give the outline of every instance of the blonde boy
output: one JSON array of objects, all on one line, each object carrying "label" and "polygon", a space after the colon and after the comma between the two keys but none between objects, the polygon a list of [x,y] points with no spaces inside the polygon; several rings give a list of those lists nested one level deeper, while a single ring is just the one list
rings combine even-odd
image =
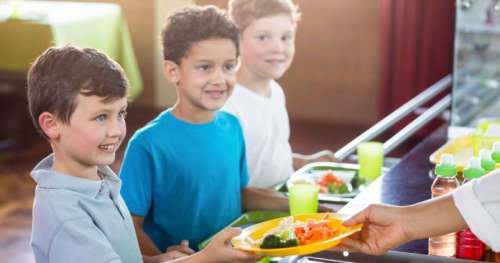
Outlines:
[{"label": "blonde boy", "polygon": [[333,154],[329,151],[322,151],[309,156],[298,154],[293,154],[289,141],[290,134],[289,121],[285,103],[285,98],[282,88],[275,80],[280,78],[291,65],[295,52],[295,32],[300,15],[297,8],[291,0],[230,0],[228,5],[231,18],[237,25],[240,30],[241,54],[241,64],[237,72],[237,82],[233,94],[226,104],[224,109],[238,117],[242,126],[246,143],[246,154],[249,168],[250,186],[267,187],[273,186],[284,181],[298,168],[309,162],[316,161],[333,161]]}]

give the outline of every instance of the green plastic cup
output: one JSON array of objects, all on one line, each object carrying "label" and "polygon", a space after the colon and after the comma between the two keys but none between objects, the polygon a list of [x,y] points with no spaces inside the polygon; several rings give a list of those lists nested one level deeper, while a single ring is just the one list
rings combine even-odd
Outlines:
[{"label": "green plastic cup", "polygon": [[289,201],[290,213],[292,216],[300,214],[311,213],[316,213],[318,208],[318,192],[319,190],[317,186],[313,184],[303,183],[297,183],[290,187],[288,194]]},{"label": "green plastic cup", "polygon": [[359,177],[363,179],[368,182],[370,182],[374,180],[380,176],[384,157],[383,144],[379,142],[366,142],[360,143],[357,147],[357,154],[359,165]]}]

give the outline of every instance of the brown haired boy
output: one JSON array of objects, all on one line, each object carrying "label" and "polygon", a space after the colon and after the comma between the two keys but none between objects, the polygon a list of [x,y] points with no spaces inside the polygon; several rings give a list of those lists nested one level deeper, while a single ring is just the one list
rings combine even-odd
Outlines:
[{"label": "brown haired boy", "polygon": [[[152,257],[141,256],[131,217],[120,194],[121,181],[108,166],[114,161],[116,152],[125,135],[125,121],[128,83],[120,67],[105,55],[93,49],[82,49],[72,46],[50,48],[35,61],[28,74],[28,98],[30,113],[35,126],[50,143],[53,153],[40,162],[31,173],[37,185],[33,210],[32,245],[36,262],[65,262],[117,262],[162,262],[174,257],[171,252]],[[217,236],[205,250],[193,256],[175,262],[218,262],[225,259],[256,258],[232,249],[224,243],[239,232],[234,229],[230,229]]]},{"label": "brown haired boy", "polygon": [[[140,130],[135,133],[128,144],[120,174],[123,181],[122,194],[133,216],[141,248],[144,254],[158,254],[179,243],[195,250],[199,243],[224,227],[241,215],[242,210],[266,209],[287,210],[287,199],[258,189],[247,189],[247,171],[243,135],[238,121],[233,115],[219,111],[232,92],[235,81],[235,69],[238,62],[239,31],[223,12],[212,6],[183,9],[169,17],[162,34],[164,53],[164,74],[175,86],[178,98],[174,106],[166,110]],[[252,258],[246,254],[247,260]]]}]

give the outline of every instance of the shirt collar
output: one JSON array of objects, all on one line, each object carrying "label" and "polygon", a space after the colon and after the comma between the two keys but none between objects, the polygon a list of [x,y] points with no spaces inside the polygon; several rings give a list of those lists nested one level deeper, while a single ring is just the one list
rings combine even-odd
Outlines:
[{"label": "shirt collar", "polygon": [[37,164],[31,173],[32,177],[38,185],[38,187],[44,188],[69,190],[93,197],[97,196],[105,184],[109,185],[110,191],[113,198],[118,198],[121,185],[121,181],[113,171],[107,166],[98,166],[98,171],[105,176],[103,179],[98,181],[87,179],[66,174],[55,171],[52,169],[53,161],[53,154],[50,154]]}]

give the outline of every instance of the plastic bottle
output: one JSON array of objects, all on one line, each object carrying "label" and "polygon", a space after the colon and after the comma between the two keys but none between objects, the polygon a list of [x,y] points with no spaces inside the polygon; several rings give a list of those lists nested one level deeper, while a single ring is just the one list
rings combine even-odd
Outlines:
[{"label": "plastic bottle", "polygon": [[[458,187],[459,183],[456,178],[457,170],[453,156],[449,154],[443,154],[439,163],[436,167],[435,170],[436,177],[431,187],[432,197],[433,198],[449,193]],[[456,232],[429,238],[429,247],[428,245],[429,255],[452,257],[455,255],[456,247]]]},{"label": "plastic bottle", "polygon": [[482,168],[485,170],[486,174],[492,171],[496,168],[496,164],[494,160],[492,158],[492,153],[491,151],[486,149],[482,149],[480,152],[481,164]]},{"label": "plastic bottle", "polygon": [[[457,233],[456,253],[455,257],[463,259],[482,260],[485,256],[485,246],[483,242],[476,237],[472,231],[468,227],[467,229],[462,230]],[[484,175],[485,171],[481,166],[481,160],[477,157],[471,157],[469,160],[468,166],[465,168],[463,174],[465,179],[464,184],[472,180],[474,180]]]},{"label": "plastic bottle", "polygon": [[500,142],[495,142],[493,145],[492,150],[492,154],[491,156],[494,161],[498,164],[500,163]]}]

